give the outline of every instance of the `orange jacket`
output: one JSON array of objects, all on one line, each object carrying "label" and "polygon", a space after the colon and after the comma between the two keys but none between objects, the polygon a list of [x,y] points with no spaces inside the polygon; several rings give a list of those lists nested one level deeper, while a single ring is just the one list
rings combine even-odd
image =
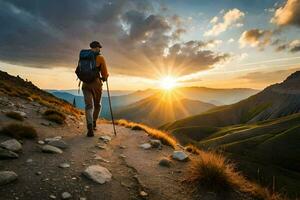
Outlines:
[{"label": "orange jacket", "polygon": [[104,77],[102,78],[107,79],[109,75],[108,72],[105,60],[103,56],[102,55],[98,55],[96,58],[96,66],[99,67],[100,67],[100,71],[101,77]]}]

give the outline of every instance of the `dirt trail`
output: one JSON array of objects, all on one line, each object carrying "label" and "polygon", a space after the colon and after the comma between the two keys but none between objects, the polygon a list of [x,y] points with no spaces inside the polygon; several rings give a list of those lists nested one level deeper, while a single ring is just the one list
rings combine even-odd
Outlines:
[{"label": "dirt trail", "polygon": [[[151,138],[144,131],[135,131],[121,126],[117,126],[118,137],[113,136],[111,124],[98,124],[98,129],[94,138],[89,138],[85,137],[85,128],[83,123],[83,119],[79,121],[71,117],[67,118],[66,125],[62,126],[51,123],[41,117],[42,109],[37,105],[24,101],[18,110],[25,112],[28,116],[23,123],[33,125],[39,133],[39,141],[48,137],[61,136],[69,147],[61,154],[50,154],[42,153],[39,145],[36,141],[24,140],[22,153],[20,153],[18,159],[0,160],[0,171],[7,170],[16,172],[19,176],[17,181],[0,187],[0,199],[10,200],[11,199],[50,199],[51,194],[57,197],[55,199],[61,199],[62,192],[68,192],[72,195],[72,199],[110,199],[114,200],[137,199],[192,199],[191,195],[187,187],[181,183],[182,178],[188,163],[182,163],[174,160],[171,168],[162,167],[158,165],[160,159],[171,155],[173,150],[171,147],[163,145],[162,150],[155,149],[145,150],[138,146]],[[112,180],[102,185],[93,182],[82,175],[86,167],[96,164],[107,168],[112,174]],[[0,115],[0,127],[16,121],[5,116],[4,114],[8,108],[2,107]],[[102,135],[108,135],[113,139],[106,144],[106,149],[99,149],[96,145],[102,141],[98,139]],[[63,162],[69,163],[71,167],[63,169],[58,167]],[[95,159],[95,156],[100,156],[110,162],[105,162]],[[145,197],[140,196],[140,191],[145,191],[148,195]],[[2,136],[0,136],[0,142],[8,139]]]}]

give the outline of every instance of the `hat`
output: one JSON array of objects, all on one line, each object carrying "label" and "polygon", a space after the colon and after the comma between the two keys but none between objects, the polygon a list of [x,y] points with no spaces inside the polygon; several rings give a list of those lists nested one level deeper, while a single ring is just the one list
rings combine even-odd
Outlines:
[{"label": "hat", "polygon": [[102,48],[102,46],[98,41],[94,41],[90,43],[90,48],[98,48],[96,47]]}]

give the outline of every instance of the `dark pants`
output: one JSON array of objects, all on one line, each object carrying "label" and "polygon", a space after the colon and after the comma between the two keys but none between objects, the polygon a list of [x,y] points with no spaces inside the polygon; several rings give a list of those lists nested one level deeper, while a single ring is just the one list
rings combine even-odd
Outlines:
[{"label": "dark pants", "polygon": [[85,105],[85,112],[87,125],[89,128],[89,124],[90,126],[98,119],[100,111],[101,111],[101,103],[102,89],[102,85],[103,85],[101,80],[97,78],[96,80],[91,83],[83,83],[82,88],[83,93],[84,97]]}]

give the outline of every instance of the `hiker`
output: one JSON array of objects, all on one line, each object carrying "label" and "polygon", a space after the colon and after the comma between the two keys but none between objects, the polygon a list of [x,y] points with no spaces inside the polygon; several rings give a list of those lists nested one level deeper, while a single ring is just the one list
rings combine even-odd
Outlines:
[{"label": "hiker", "polygon": [[[94,130],[96,130],[96,122],[99,116],[101,110],[101,106],[102,86],[104,81],[106,81],[109,75],[107,69],[106,63],[104,57],[101,55],[100,50],[102,48],[101,44],[97,41],[90,42],[90,49],[86,50],[81,50],[80,52],[78,65],[76,69],[76,73],[79,79],[83,82],[82,89],[84,97],[85,105],[85,112],[87,128],[87,137],[94,137]],[[80,88],[80,82],[79,85]]]}]

